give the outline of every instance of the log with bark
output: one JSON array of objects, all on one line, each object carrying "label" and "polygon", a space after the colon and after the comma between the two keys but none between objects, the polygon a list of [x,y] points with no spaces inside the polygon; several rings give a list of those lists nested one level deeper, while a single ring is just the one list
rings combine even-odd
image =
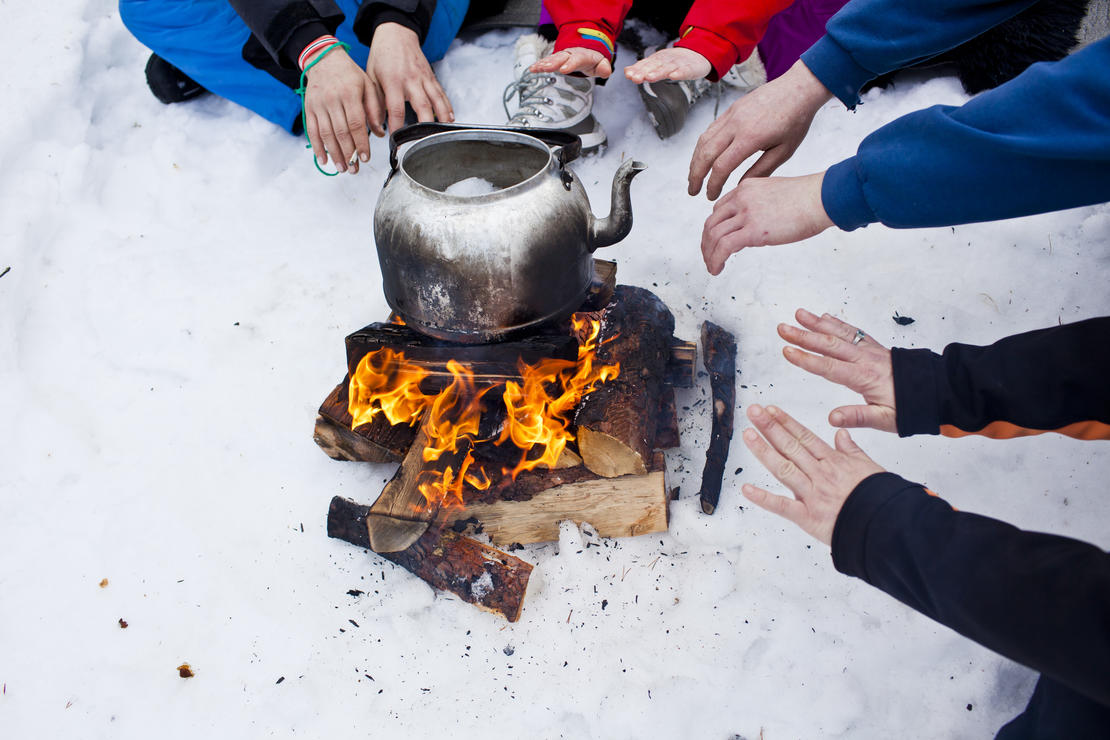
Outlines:
[{"label": "log with bark", "polygon": [[620,363],[621,370],[618,377],[608,381],[582,400],[575,418],[579,452],[586,466],[592,471],[605,477],[646,473],[651,462],[656,430],[653,415],[644,413],[644,409],[657,410],[667,362],[670,358],[674,323],[673,315],[656,295],[644,289],[621,285],[616,288],[613,301],[605,308],[596,360],[600,364]]},{"label": "log with bark", "polygon": [[713,514],[718,504],[733,431],[733,419],[735,400],[736,355],[737,347],[733,335],[718,325],[708,321],[703,324],[701,338],[705,368],[709,374],[712,398],[712,416],[711,437],[707,452],[700,493],[701,507],[706,514]]},{"label": "log with bark", "polygon": [[[454,594],[462,600],[503,616],[512,623],[519,619],[528,582],[533,566],[518,558],[441,527],[431,527],[407,549],[380,555],[413,573],[437,589]],[[327,523],[328,535],[365,548],[371,547],[366,517],[371,516],[370,507],[336,496],[331,501]]]},{"label": "log with bark", "polygon": [[348,381],[346,377],[326,398],[319,409],[315,425],[314,440],[329,456],[336,460],[384,463],[401,461],[411,446],[417,433],[416,427],[406,424],[391,425],[384,414],[377,414],[372,422],[351,429],[352,418],[348,411]]}]

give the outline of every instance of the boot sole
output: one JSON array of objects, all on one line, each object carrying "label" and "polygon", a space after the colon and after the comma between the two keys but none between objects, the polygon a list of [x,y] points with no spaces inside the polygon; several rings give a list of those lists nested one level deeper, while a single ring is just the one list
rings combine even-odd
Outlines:
[{"label": "boot sole", "polygon": [[685,111],[677,114],[674,109],[664,104],[662,100],[655,94],[650,83],[646,82],[638,86],[640,95],[647,110],[648,116],[661,140],[669,138],[681,130],[684,125],[686,116]]}]

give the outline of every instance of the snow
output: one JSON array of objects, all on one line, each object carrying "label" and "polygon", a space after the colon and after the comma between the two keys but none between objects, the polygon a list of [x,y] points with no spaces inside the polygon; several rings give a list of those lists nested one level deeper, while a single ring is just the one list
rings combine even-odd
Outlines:
[{"label": "snow", "polygon": [[[5,738],[391,737],[678,738],[968,738],[989,736],[1027,702],[1034,676],[833,569],[826,547],[740,498],[740,481],[782,490],[735,439],[720,507],[712,518],[701,513],[696,497],[708,429],[705,403],[682,415],[683,447],[668,454],[669,485],[681,487],[667,534],[608,541],[566,523],[557,542],[516,553],[538,567],[521,620],[513,625],[442,594],[372,554],[326,536],[324,515],[333,494],[371,502],[393,468],[331,461],[311,441],[316,407],[344,373],[343,336],[386,313],[369,219],[389,161],[384,141],[374,140],[373,161],[358,176],[320,177],[300,141],[232,104],[214,98],[164,107],[144,87],[145,51],[123,28],[112,2],[8,5],[4,35],[6,133],[0,155],[0,302],[0,542],[0,724]],[[685,195],[688,156],[713,115],[713,102],[700,102],[680,136],[658,141],[631,84],[616,78],[598,93],[596,112],[609,133],[608,150],[573,164],[601,215],[617,164],[633,155],[651,166],[631,185],[636,224],[629,239],[598,254],[620,261],[619,280],[654,289],[674,309],[679,336],[692,339],[707,318],[735,332],[740,346],[738,407],[774,401],[829,437],[825,414],[853,396],[786,364],[774,328],[799,306],[835,313],[888,344],[939,348],[949,341],[989,342],[1015,332],[1108,313],[1110,210],[1104,206],[955,229],[830,231],[799,245],[746,250],[715,279],[704,271],[697,245],[710,202]],[[881,464],[936,489],[957,507],[1110,547],[1103,491],[1110,469],[1099,445],[1050,436],[1013,441],[912,439],[861,431],[855,438]],[[809,174],[841,159],[874,127],[921,106],[965,100],[955,80],[937,76],[870,93],[854,115],[830,103],[782,175]],[[456,44],[436,69],[461,121],[499,122],[515,32],[499,32]],[[680,408],[702,399],[702,387],[679,393]],[[890,320],[895,311],[917,320],[905,327]],[[186,661],[196,677],[177,676]]]},{"label": "snow", "polygon": [[461,180],[450,185],[444,190],[445,194],[461,197],[477,197],[495,192],[500,189],[489,181],[479,177],[470,177]]}]

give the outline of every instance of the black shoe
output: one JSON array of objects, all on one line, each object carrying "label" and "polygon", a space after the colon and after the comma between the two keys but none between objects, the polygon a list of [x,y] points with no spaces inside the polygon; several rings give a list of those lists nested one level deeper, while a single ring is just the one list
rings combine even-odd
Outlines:
[{"label": "black shoe", "polygon": [[183,102],[206,94],[208,91],[177,68],[164,59],[155,54],[151,54],[145,69],[147,83],[155,97],[164,104]]}]

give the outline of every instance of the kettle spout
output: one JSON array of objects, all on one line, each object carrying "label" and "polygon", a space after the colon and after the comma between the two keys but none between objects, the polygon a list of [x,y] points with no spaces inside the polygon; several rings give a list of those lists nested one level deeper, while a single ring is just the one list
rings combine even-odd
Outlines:
[{"label": "kettle spout", "polygon": [[630,199],[630,182],[636,175],[647,167],[643,162],[630,160],[623,163],[615,173],[612,185],[611,206],[609,215],[603,219],[593,219],[590,225],[590,250],[615,244],[627,236],[631,230],[633,221]]}]

